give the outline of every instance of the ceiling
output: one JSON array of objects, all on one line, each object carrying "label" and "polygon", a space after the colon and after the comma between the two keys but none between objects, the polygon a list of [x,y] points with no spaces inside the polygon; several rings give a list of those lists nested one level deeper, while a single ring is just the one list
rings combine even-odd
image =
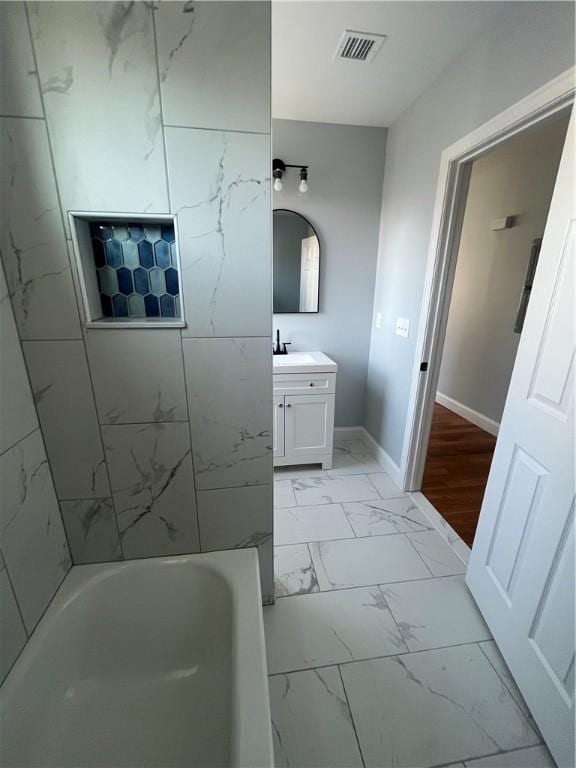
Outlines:
[{"label": "ceiling", "polygon": [[[359,0],[274,0],[272,10],[272,110],[274,118],[374,126],[389,126],[437,78],[442,71],[494,18],[507,4],[500,2],[451,1],[447,2],[426,1],[366,2]],[[371,64],[333,59],[343,29],[386,34],[388,38]]]}]

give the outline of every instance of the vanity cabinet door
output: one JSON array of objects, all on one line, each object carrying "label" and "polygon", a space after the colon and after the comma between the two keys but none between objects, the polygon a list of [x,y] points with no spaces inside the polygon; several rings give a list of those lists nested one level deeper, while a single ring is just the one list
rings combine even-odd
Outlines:
[{"label": "vanity cabinet door", "polygon": [[284,400],[285,424],[285,455],[296,459],[301,455],[303,460],[307,455],[332,453],[333,433],[334,407],[335,396],[331,394],[311,395],[285,396]]},{"label": "vanity cabinet door", "polygon": [[284,414],[285,410],[284,403],[285,398],[282,396],[273,397],[273,410],[274,414],[273,425],[273,453],[274,457],[283,457],[285,454],[285,419]]}]

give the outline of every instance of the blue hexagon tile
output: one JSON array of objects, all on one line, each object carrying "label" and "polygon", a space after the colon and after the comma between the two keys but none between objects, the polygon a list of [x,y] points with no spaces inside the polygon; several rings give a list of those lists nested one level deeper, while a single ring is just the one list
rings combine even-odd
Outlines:
[{"label": "blue hexagon tile", "polygon": [[181,318],[181,309],[179,279],[175,254],[175,232],[173,223],[134,223],[126,222],[116,223],[94,221],[90,225],[95,266],[97,275],[103,316],[118,318]]}]

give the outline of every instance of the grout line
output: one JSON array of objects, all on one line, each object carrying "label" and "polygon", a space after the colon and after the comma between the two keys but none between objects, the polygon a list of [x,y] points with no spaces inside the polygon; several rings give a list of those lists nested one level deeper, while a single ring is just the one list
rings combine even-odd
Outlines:
[{"label": "grout line", "polygon": [[212,127],[196,126],[172,124],[165,123],[165,127],[167,128],[183,130],[187,130],[206,131],[222,133],[239,134],[254,135],[271,136],[270,132],[262,131],[254,131],[226,128]]},{"label": "grout line", "polygon": [[360,742],[349,699],[345,684],[343,679],[341,670],[340,665],[337,665],[338,672],[344,693],[350,716],[351,723],[353,728],[359,752],[362,762],[363,768],[365,768],[366,764],[363,754]]},{"label": "grout line", "polygon": [[159,62],[157,32],[156,16],[157,8],[157,4],[151,3],[152,25],[152,31],[154,51],[154,60],[156,73],[159,107],[160,124],[162,136],[162,142],[167,200],[169,210],[172,211],[171,200],[168,167],[168,157],[166,136],[163,107]]},{"label": "grout line", "polygon": [[477,647],[478,641],[456,643],[448,645],[441,645],[430,648],[413,651],[404,651],[400,653],[393,653],[347,660],[338,662],[334,661],[324,664],[317,664],[311,667],[306,667],[269,673],[267,677],[274,677],[298,672],[309,671],[316,669],[323,669],[327,667],[340,666],[347,666],[353,664],[359,664],[373,661],[377,661],[408,656],[413,656],[424,653],[433,653],[437,651],[447,650],[451,648],[464,647]]},{"label": "grout line", "polygon": [[[21,651],[24,647],[26,645],[31,634],[28,631],[20,605],[16,595],[16,590],[15,590],[12,578],[10,574],[10,570],[6,561],[4,554],[2,552],[2,558],[4,566],[2,570],[5,570],[11,591],[12,591],[14,599],[17,609],[26,637],[26,641],[23,645]],[[18,658],[19,654],[15,657]]]},{"label": "grout line", "polygon": [[[57,174],[56,173],[56,166],[50,130],[40,76],[40,69],[30,22],[30,12],[27,1],[24,4],[26,20],[33,59],[36,71],[36,75],[39,97],[45,123],[46,134],[50,158],[50,163],[56,191],[56,195],[60,210],[60,216],[63,228],[64,238],[68,239],[67,235],[68,231],[66,216],[62,201]],[[69,254],[67,252],[68,263],[70,264]],[[75,297],[76,292],[74,288]]]},{"label": "grout line", "polygon": [[176,419],[169,421],[155,421],[155,420],[139,422],[125,422],[119,421],[111,423],[99,422],[102,426],[107,428],[112,427],[146,426],[177,424],[188,423],[188,419]]},{"label": "grout line", "polygon": [[47,339],[39,338],[29,338],[27,337],[22,339],[23,343],[34,343],[65,342],[83,342],[83,336],[81,335],[75,338],[51,338]]},{"label": "grout line", "polygon": [[[498,752],[482,755],[478,757],[465,758],[459,761],[463,763],[468,768],[470,768],[470,764],[478,760],[485,759],[485,758],[502,756],[503,755],[519,753],[542,746],[548,749],[544,741],[536,745],[528,745],[509,750],[502,750]],[[431,768],[449,768],[455,764],[452,763],[445,763],[441,766],[434,766]]]},{"label": "grout line", "polygon": [[6,114],[0,113],[0,119],[15,119],[19,120],[21,119],[32,120],[45,120],[44,116],[19,115],[11,114]]},{"label": "grout line", "polygon": [[12,450],[29,437],[34,434],[35,431],[39,430],[42,431],[40,426],[36,408],[32,394],[32,403],[35,411],[37,422],[37,426],[35,427],[29,432],[17,440],[0,453],[0,457],[4,456],[7,453]]},{"label": "grout line", "polygon": [[183,337],[180,330],[180,347],[182,362],[182,368],[184,384],[184,391],[186,403],[186,410],[188,417],[188,435],[190,447],[190,455],[192,467],[192,481],[194,490],[195,510],[196,527],[198,539],[199,552],[203,552],[201,534],[198,495],[199,490],[197,487],[195,463],[192,430],[192,421],[190,415],[190,410],[188,390],[188,383],[186,373],[186,366],[184,354]]},{"label": "grout line", "polygon": [[431,573],[432,577],[434,577],[435,576],[431,569],[424,559],[424,558],[415,546],[408,535],[406,535],[406,539],[407,539],[410,545],[414,550],[424,565],[427,570]]},{"label": "grout line", "polygon": [[[408,537],[409,534],[416,533],[422,533],[435,532],[434,529],[425,529],[420,531],[397,532],[385,534],[374,534],[362,536],[344,537],[329,539],[322,539],[310,540],[288,543],[290,544],[277,544],[274,546],[290,546],[300,544],[318,544],[338,542],[350,542],[367,539],[386,539],[397,536],[401,536]],[[296,509],[299,511],[306,508],[299,507],[297,508],[283,508],[286,509]],[[452,574],[456,576],[461,574]],[[327,505],[319,505],[323,507]],[[278,512],[282,510],[274,510]]]},{"label": "grout line", "polygon": [[[309,595],[328,594],[336,592],[378,587],[382,590],[400,584],[416,584],[420,582],[426,582],[440,580],[446,580],[458,578],[463,578],[464,574],[456,574],[458,575],[440,576],[434,576],[426,578],[410,579],[406,579],[389,582],[374,582],[367,584],[356,585],[347,587],[340,587],[332,589],[326,589],[313,593],[308,593],[284,595],[280,596],[279,599],[284,599],[292,597],[305,597]],[[492,639],[487,637],[487,640]]]},{"label": "grout line", "polygon": [[[490,640],[477,641],[477,644],[481,652],[488,662],[507,691],[521,713],[528,721],[531,727],[533,722],[537,726],[529,707],[525,701],[524,702],[529,714],[528,718],[522,709],[505,678],[497,670],[489,656],[487,655],[482,647],[482,643],[486,642],[490,642]],[[541,735],[539,731],[534,728],[532,728],[538,738],[541,739]],[[492,638],[491,642],[495,642]],[[544,743],[541,740],[540,743]]]},{"label": "grout line", "polygon": [[82,339],[82,345],[90,386],[90,390],[97,426],[97,430],[100,441],[100,445],[102,452],[102,457],[105,469],[112,505],[118,538],[118,542],[122,561],[126,560],[125,556],[118,518],[115,496],[112,485],[108,463],[108,456],[106,451],[103,433],[103,426],[100,422],[98,407],[90,362],[86,340]]}]

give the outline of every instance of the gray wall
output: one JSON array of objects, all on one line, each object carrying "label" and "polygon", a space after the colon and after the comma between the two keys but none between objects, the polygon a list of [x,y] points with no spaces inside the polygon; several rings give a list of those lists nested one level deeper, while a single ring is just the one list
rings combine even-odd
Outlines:
[{"label": "gray wall", "polygon": [[[520,296],[524,285],[533,239],[543,235],[569,118],[564,116],[547,122],[538,128],[521,134],[473,163],[460,244],[438,385],[438,392],[498,423],[501,419],[520,337],[514,330]],[[490,231],[491,220],[507,215],[515,216],[514,227],[501,231]]]},{"label": "gray wall", "polygon": [[[3,39],[2,140],[2,256],[17,326],[37,406],[40,423],[74,563],[94,562],[259,545],[264,600],[273,597],[272,540],[270,134],[270,8],[268,3],[147,3],[44,2],[28,4],[29,21],[23,3],[0,4],[8,32]],[[78,295],[67,214],[71,210],[177,214],[180,235],[181,285],[188,325],[182,329],[87,329]],[[24,540],[13,542],[4,519],[0,539],[5,561],[26,560]],[[16,472],[3,487],[3,509],[9,518],[17,513]]]},{"label": "gray wall", "polygon": [[293,342],[291,349],[323,351],[338,363],[335,426],[357,426],[362,424],[376,263],[386,136],[386,129],[281,120],[273,120],[273,154],[286,162],[309,164],[309,191],[304,194],[298,192],[298,170],[293,168],[285,177],[283,191],[273,193],[273,207],[293,209],[307,217],[318,232],[320,244],[320,295],[319,314],[274,315],[274,327],[280,329],[284,339]]},{"label": "gray wall", "polygon": [[[366,402],[365,426],[395,462],[400,462],[414,362],[415,345],[440,158],[443,149],[574,64],[574,9],[570,3],[540,3],[511,3],[473,45],[446,70],[442,75],[389,130],[388,134],[374,312],[382,312],[382,327],[372,331]],[[411,326],[408,340],[395,335],[396,317],[409,318]]]}]

